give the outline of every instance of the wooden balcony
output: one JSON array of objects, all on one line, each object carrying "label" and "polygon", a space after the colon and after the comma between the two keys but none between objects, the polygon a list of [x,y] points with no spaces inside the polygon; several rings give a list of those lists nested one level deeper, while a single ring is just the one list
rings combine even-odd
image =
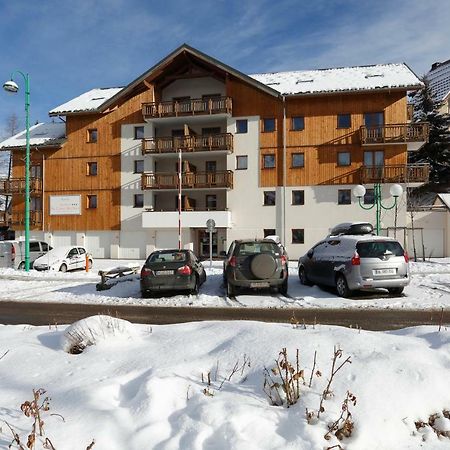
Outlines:
[{"label": "wooden balcony", "polygon": [[230,133],[224,133],[220,134],[193,136],[169,137],[163,137],[144,139],[142,141],[142,154],[154,154],[173,153],[177,152],[181,149],[182,152],[224,151],[232,152],[233,148],[233,135]]},{"label": "wooden balcony", "polygon": [[191,99],[183,101],[172,101],[148,103],[144,103],[142,106],[142,110],[144,119],[160,118],[167,117],[191,116],[200,115],[225,114],[232,114],[232,98],[223,96],[225,97],[214,97],[199,99]]},{"label": "wooden balcony", "polygon": [[[225,171],[209,172],[186,172],[182,173],[182,189],[189,189],[233,188],[233,172],[229,170]],[[178,189],[178,174],[174,172],[169,173],[143,173],[141,184],[143,190],[156,189]]]},{"label": "wooden balcony", "polygon": [[361,184],[374,183],[401,183],[405,182],[410,183],[424,183],[428,182],[430,169],[428,164],[409,164],[407,165],[396,165],[374,166],[364,166],[359,169],[360,181]]},{"label": "wooden balcony", "polygon": [[360,126],[360,139],[362,145],[397,144],[403,144],[413,142],[427,142],[429,133],[429,123],[409,123],[405,124],[392,124],[373,127]]},{"label": "wooden balcony", "polygon": [[[8,195],[17,194],[25,194],[25,190],[26,184],[25,178],[0,178],[0,194]],[[30,178],[30,192],[42,191],[42,180],[38,178]]]},{"label": "wooden balcony", "polygon": [[[2,211],[0,213],[0,226],[20,226],[24,227],[25,223],[25,212],[15,212],[11,213]],[[30,226],[36,226],[42,224],[42,211],[30,211]]]}]

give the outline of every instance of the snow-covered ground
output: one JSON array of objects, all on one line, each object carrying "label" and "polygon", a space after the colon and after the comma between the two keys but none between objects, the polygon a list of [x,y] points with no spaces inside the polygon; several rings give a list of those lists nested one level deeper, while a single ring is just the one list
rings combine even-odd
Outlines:
[{"label": "snow-covered ground", "polygon": [[[137,325],[111,318],[91,317],[70,328],[62,327],[0,326],[0,448],[6,449],[13,439],[10,428],[17,434],[24,447],[32,427],[32,418],[24,416],[19,406],[33,399],[32,390],[42,388],[48,391],[39,397],[39,405],[46,396],[50,397],[49,410],[40,412],[45,435],[58,450],[84,449],[95,440],[92,450],[203,449],[234,449],[257,450],[286,448],[300,450],[339,448],[363,450],[443,449],[450,446],[450,411],[450,329],[427,326],[388,332],[374,332],[322,325],[294,328],[290,325],[238,321],[191,323],[159,326]],[[266,368],[270,374],[269,385],[282,382],[279,375],[271,370],[284,347],[295,376],[299,372],[299,401],[290,407],[272,405],[265,390],[279,403],[275,390],[264,386]],[[342,350],[342,356],[337,359],[336,368],[350,358],[334,376],[319,419],[317,413],[328,382],[334,351]],[[325,440],[329,425],[339,419],[348,390],[356,397],[356,405],[348,401],[350,416],[344,415]],[[80,335],[95,343],[79,354],[66,353]],[[335,435],[345,424],[351,435],[339,441]],[[307,420],[306,410],[312,415],[311,425]],[[300,352],[297,372],[296,349]]]},{"label": "snow-covered ground", "polygon": [[142,299],[140,295],[139,275],[128,276],[116,285],[105,291],[96,291],[96,285],[100,280],[97,271],[120,265],[133,265],[142,266],[143,261],[130,261],[96,260],[92,271],[88,273],[81,271],[62,273],[53,271],[47,272],[38,272],[33,270],[27,273],[10,269],[0,269],[0,301],[4,300],[83,303],[205,307],[260,307],[283,308],[366,308],[431,309],[450,308],[450,258],[423,262],[411,263],[411,282],[402,296],[390,297],[382,290],[378,291],[380,295],[364,294],[348,299],[337,297],[332,290],[325,290],[316,286],[310,287],[303,286],[299,283],[295,261],[290,263],[289,297],[271,294],[267,291],[255,292],[246,292],[233,300],[227,299],[222,283],[222,275],[221,262],[215,260],[211,269],[208,262],[204,262],[208,277],[206,283],[202,286],[198,297],[187,295],[164,296],[160,298]]}]

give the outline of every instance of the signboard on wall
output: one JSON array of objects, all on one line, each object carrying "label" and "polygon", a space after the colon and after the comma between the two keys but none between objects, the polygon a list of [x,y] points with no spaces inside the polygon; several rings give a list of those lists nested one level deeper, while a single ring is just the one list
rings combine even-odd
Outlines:
[{"label": "signboard on wall", "polygon": [[55,196],[50,196],[50,200],[49,215],[81,215],[81,195]]}]

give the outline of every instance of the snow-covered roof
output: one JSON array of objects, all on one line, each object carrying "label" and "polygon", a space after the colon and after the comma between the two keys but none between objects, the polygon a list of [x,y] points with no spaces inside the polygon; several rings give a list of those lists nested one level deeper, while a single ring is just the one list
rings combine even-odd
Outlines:
[{"label": "snow-covered roof", "polygon": [[84,93],[77,97],[53,109],[49,113],[50,116],[60,115],[64,115],[68,113],[87,112],[96,110],[104,103],[124,88],[120,87],[116,87],[114,88],[96,88]]},{"label": "snow-covered roof", "polygon": [[[30,128],[30,146],[48,146],[61,144],[65,138],[65,123],[39,123],[31,127]],[[26,131],[24,130],[0,143],[0,149],[4,149],[22,147],[26,147]]]},{"label": "snow-covered roof", "polygon": [[450,193],[440,193],[437,195],[442,202],[446,205],[449,210],[450,208]]},{"label": "snow-covered roof", "polygon": [[398,64],[388,64],[365,66],[334,68],[306,71],[297,71],[255,74],[249,76],[285,95],[309,94],[352,91],[362,91],[380,89],[391,89],[398,88],[411,89],[423,85],[419,79],[405,63]]}]

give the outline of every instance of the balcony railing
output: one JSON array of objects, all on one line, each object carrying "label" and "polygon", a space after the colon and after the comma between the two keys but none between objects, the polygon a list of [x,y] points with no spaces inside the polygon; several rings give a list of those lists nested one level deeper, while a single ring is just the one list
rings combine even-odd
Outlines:
[{"label": "balcony railing", "polygon": [[392,183],[404,182],[417,183],[428,182],[430,169],[428,164],[412,164],[408,165],[396,165],[374,166],[364,166],[360,168],[360,183],[364,184],[369,183]]},{"label": "balcony railing", "polygon": [[[15,194],[24,194],[25,192],[26,183],[25,178],[0,178],[0,194],[4,194],[8,195]],[[30,178],[30,192],[42,191],[42,180],[38,178]]]},{"label": "balcony railing", "polygon": [[178,101],[171,101],[148,103],[144,103],[142,106],[142,110],[144,118],[151,118],[172,117],[196,115],[215,114],[232,114],[232,98],[223,96],[225,97],[214,97],[199,99],[193,99]]},{"label": "balcony railing", "polygon": [[233,135],[230,133],[194,136],[166,137],[150,138],[142,140],[142,154],[150,154],[173,153],[179,151],[180,149],[184,152],[217,151],[223,150],[231,152],[233,149]]},{"label": "balcony railing", "polygon": [[[233,172],[228,170],[227,171],[207,172],[188,172],[182,173],[182,188],[206,189],[211,188],[233,188]],[[144,173],[142,176],[142,189],[178,189],[178,174],[173,172],[171,173]]]},{"label": "balcony railing", "polygon": [[[0,226],[24,226],[25,222],[25,216],[24,212],[15,212],[11,213],[2,211],[0,213]],[[42,211],[30,211],[30,226],[42,225]]]},{"label": "balcony railing", "polygon": [[409,124],[392,124],[373,127],[360,126],[360,137],[362,145],[381,144],[398,144],[412,142],[425,142],[428,140],[429,130],[429,123],[411,123]]}]

